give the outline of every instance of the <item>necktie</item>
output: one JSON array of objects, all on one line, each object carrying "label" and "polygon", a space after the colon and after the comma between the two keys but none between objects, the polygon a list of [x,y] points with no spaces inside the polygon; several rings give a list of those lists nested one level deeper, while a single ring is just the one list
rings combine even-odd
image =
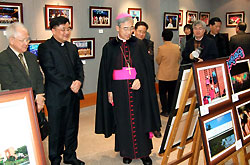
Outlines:
[{"label": "necktie", "polygon": [[29,74],[29,72],[27,67],[25,63],[24,64],[24,60],[23,57],[24,59],[23,54],[19,54],[18,56],[20,60],[20,61],[22,64],[28,76]]}]

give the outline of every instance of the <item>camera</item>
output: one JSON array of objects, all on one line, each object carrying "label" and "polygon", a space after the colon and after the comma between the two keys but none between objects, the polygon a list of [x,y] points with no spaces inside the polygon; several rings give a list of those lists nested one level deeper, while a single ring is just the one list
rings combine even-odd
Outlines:
[{"label": "camera", "polygon": [[194,58],[199,58],[199,56],[201,53],[203,49],[204,48],[199,47],[195,49],[192,53],[192,54]]}]

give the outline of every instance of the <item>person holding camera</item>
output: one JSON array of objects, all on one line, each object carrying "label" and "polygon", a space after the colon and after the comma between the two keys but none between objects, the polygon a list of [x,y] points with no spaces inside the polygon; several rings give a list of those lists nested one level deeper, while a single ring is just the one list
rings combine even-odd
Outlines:
[{"label": "person holding camera", "polygon": [[194,62],[200,62],[212,59],[218,58],[218,53],[215,41],[205,35],[206,24],[203,21],[199,20],[198,20],[193,23],[193,29],[194,37],[187,41],[186,46],[183,52],[182,53],[183,60],[182,60],[181,64],[186,64]]}]

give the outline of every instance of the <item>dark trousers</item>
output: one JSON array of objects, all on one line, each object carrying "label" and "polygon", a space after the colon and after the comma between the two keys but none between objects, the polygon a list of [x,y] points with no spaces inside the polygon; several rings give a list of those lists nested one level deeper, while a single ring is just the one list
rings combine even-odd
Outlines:
[{"label": "dark trousers", "polygon": [[48,109],[48,117],[50,126],[49,147],[49,158],[51,162],[51,164],[58,164],[58,162],[61,162],[61,155],[63,154],[64,161],[68,161],[76,159],[77,139],[79,124],[79,108],[80,102],[78,97],[74,94],[70,95],[70,99],[64,106],[60,106],[60,108],[51,107],[47,107]]},{"label": "dark trousers", "polygon": [[159,80],[159,92],[160,100],[162,107],[162,112],[166,112],[170,113],[171,108],[173,100],[173,98],[176,86],[177,80],[173,81],[163,81]]}]

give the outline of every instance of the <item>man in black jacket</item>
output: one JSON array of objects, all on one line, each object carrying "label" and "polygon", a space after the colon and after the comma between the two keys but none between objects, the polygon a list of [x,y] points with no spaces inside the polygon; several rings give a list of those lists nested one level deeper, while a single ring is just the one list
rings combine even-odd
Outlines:
[{"label": "man in black jacket", "polygon": [[237,34],[231,37],[230,40],[230,53],[232,53],[239,47],[241,47],[244,51],[245,55],[249,55],[250,53],[250,35],[249,33],[245,33],[247,26],[247,24],[243,22],[240,22],[236,27],[236,32]]},{"label": "man in black jacket", "polygon": [[61,160],[61,156],[63,153],[64,164],[83,165],[86,164],[76,157],[77,141],[79,122],[79,113],[80,99],[83,99],[82,86],[84,78],[82,62],[79,57],[77,48],[73,43],[68,42],[71,32],[69,19],[62,17],[53,18],[50,22],[50,28],[53,34],[53,36],[42,44],[39,45],[38,52],[40,63],[45,75],[45,88],[46,104],[48,111],[48,117],[50,125],[49,148],[49,158],[52,165],[60,165]]},{"label": "man in black jacket", "polygon": [[182,64],[185,64],[195,62],[200,62],[208,60],[217,58],[218,56],[218,52],[215,41],[205,35],[206,24],[202,21],[198,20],[193,23],[193,28],[194,38],[191,38],[186,44],[186,46],[183,52],[182,53],[183,61],[182,59]]},{"label": "man in black jacket", "polygon": [[219,32],[221,28],[222,22],[219,17],[215,17],[211,19],[210,18],[209,24],[210,30],[207,36],[210,38],[214,39],[216,43],[217,48],[219,56],[220,57],[224,57],[229,56],[229,49],[228,45],[229,43],[228,38],[227,38]]},{"label": "man in black jacket", "polygon": [[[153,71],[153,77],[155,77],[155,73],[154,60],[154,42],[150,40],[145,38],[147,33],[148,28],[148,24],[146,22],[140,21],[142,22],[137,22],[135,25],[135,31],[134,33],[136,38],[137,38],[143,41],[147,49],[147,53],[151,63],[152,73]],[[159,131],[153,131],[154,135],[156,138],[160,138],[161,136],[161,132]]]}]

